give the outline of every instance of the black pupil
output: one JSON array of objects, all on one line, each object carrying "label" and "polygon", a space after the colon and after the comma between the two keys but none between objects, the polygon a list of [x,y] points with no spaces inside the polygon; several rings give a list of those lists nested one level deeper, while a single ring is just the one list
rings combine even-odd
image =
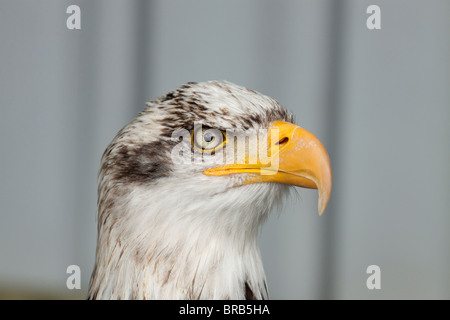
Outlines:
[{"label": "black pupil", "polygon": [[207,132],[206,132],[204,136],[205,143],[206,142],[212,142],[210,141],[214,140],[214,136],[211,133]]}]

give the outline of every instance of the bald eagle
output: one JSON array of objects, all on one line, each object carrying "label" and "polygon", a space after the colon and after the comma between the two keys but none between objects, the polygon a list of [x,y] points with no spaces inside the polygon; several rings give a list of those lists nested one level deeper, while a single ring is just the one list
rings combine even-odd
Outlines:
[{"label": "bald eagle", "polygon": [[[324,210],[331,194],[332,176],[328,154],[319,140],[309,132],[293,123],[293,115],[271,98],[257,92],[226,81],[211,81],[198,83],[191,82],[149,103],[139,115],[119,132],[104,152],[99,173],[98,200],[98,232],[95,264],[90,281],[88,299],[268,299],[268,290],[257,240],[259,232],[274,203],[282,200],[290,187],[295,186],[318,189],[319,195],[318,206],[319,216]],[[247,149],[255,146],[256,154]],[[244,135],[244,143],[236,143]]]}]

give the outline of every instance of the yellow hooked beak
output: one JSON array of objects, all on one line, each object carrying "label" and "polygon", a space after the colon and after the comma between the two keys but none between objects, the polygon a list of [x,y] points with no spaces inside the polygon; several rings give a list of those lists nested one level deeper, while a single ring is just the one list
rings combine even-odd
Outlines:
[{"label": "yellow hooked beak", "polygon": [[320,141],[312,134],[306,130],[293,124],[281,121],[275,121],[269,129],[267,143],[263,143],[259,150],[264,149],[267,155],[267,161],[253,155],[247,155],[244,161],[206,170],[203,174],[214,176],[218,176],[232,174],[246,174],[243,184],[274,182],[282,183],[307,188],[318,189],[319,196],[318,205],[318,211],[320,216],[325,209],[330,197],[332,186],[332,172],[329,158],[326,150]]}]

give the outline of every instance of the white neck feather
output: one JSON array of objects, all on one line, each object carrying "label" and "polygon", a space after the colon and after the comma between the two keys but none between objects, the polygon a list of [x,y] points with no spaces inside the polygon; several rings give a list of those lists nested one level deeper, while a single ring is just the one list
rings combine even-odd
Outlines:
[{"label": "white neck feather", "polygon": [[[273,204],[280,197],[283,186],[276,184],[258,184],[229,189],[217,190],[199,181],[192,189],[192,182],[166,179],[162,185],[119,187],[103,196],[117,199],[109,209],[99,207],[99,231],[96,262],[90,285],[89,298],[102,299],[245,299],[249,288],[255,299],[267,299],[268,295],[263,267],[257,242],[259,231]],[[223,181],[216,185],[225,189]],[[253,195],[251,201],[247,198],[249,194]]]}]

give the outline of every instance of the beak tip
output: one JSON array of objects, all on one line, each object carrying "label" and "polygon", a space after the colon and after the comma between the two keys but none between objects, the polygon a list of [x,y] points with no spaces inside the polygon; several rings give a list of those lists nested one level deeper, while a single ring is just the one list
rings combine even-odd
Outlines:
[{"label": "beak tip", "polygon": [[326,208],[327,207],[330,196],[331,190],[330,190],[324,194],[320,192],[319,194],[318,205],[318,213],[321,217]]},{"label": "beak tip", "polygon": [[322,216],[323,213],[325,209],[325,207],[319,205],[318,211],[318,215],[321,216]]}]

